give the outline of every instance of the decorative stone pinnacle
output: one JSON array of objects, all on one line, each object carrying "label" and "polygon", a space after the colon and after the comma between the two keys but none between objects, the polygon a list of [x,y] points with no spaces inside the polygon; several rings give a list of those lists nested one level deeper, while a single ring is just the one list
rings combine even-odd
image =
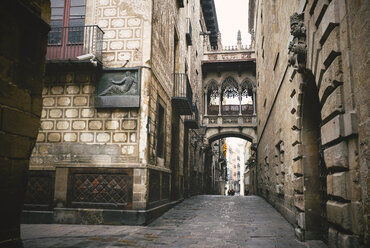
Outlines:
[{"label": "decorative stone pinnacle", "polygon": [[237,35],[237,40],[240,41],[241,41],[241,32],[239,29]]}]

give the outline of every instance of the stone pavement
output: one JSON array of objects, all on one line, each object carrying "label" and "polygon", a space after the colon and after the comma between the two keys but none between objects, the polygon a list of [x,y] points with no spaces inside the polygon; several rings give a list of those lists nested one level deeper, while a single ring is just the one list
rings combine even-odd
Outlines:
[{"label": "stone pavement", "polygon": [[313,241],[302,243],[296,240],[293,227],[272,207],[262,198],[255,196],[218,196],[205,195],[197,196],[186,199],[181,203],[147,226],[60,225],[22,225],[22,236],[25,248],[62,247],[111,247],[205,247],[222,247],[229,248],[236,247],[259,248],[323,248],[327,247],[320,241]]}]

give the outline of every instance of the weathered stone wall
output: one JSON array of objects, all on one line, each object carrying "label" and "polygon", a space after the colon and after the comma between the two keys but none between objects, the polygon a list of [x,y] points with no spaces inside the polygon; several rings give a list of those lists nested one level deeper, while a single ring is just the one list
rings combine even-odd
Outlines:
[{"label": "weathered stone wall", "polygon": [[[259,1],[256,12],[257,26],[256,24],[258,112],[259,116],[258,127],[258,182],[259,192],[281,211],[291,222],[297,224],[296,233],[299,238],[306,239],[320,238],[320,230],[322,239],[327,239],[330,247],[359,247],[361,243],[368,244],[367,208],[368,190],[367,159],[368,127],[368,80],[365,75],[369,69],[365,65],[368,39],[364,30],[368,30],[368,21],[369,5],[363,2],[343,1],[300,1],[295,4],[278,4],[267,1]],[[282,186],[277,169],[280,162],[285,173]],[[292,27],[289,18],[295,11],[302,16],[295,15]],[[281,188],[283,192],[283,197],[278,195]],[[280,141],[284,142],[283,151]],[[282,154],[284,162],[280,160]]]},{"label": "weathered stone wall", "polygon": [[3,1],[0,5],[0,104],[0,163],[1,179],[0,194],[1,198],[0,211],[0,247],[23,247],[20,238],[20,217],[27,178],[27,173],[29,158],[36,139],[41,111],[41,94],[43,82],[47,34],[49,30],[48,24],[50,13],[50,1]]},{"label": "weathered stone wall", "polygon": [[[152,14],[152,2],[140,1],[88,0],[86,7],[86,24],[97,24],[105,31],[103,43],[103,67],[141,67],[140,90],[140,109],[97,109],[94,105],[96,83],[102,71],[100,67],[94,67],[86,62],[48,63],[46,85],[43,91],[43,106],[41,127],[31,161],[31,170],[36,171],[45,170],[56,176],[53,197],[53,206],[57,213],[53,221],[63,221],[64,215],[58,208],[78,206],[71,201],[80,189],[73,186],[78,184],[79,173],[85,172],[93,177],[100,173],[102,180],[110,180],[113,172],[127,173],[130,178],[126,188],[132,190],[127,197],[131,200],[123,209],[145,209],[155,207],[168,202],[171,185],[179,191],[179,197],[183,194],[184,169],[183,160],[188,155],[184,153],[184,135],[188,135],[185,131],[183,117],[177,116],[171,102],[174,72],[187,72],[191,80],[195,100],[200,76],[200,60],[202,52],[202,40],[195,34],[200,32],[200,27],[194,25],[193,38],[194,51],[186,43],[185,37],[186,27],[186,17],[193,18],[196,24],[201,14],[199,1],[191,1],[183,8],[178,8],[176,1],[167,1],[164,6],[162,1],[154,1]],[[163,159],[157,158],[156,147],[157,106],[160,101],[165,110],[165,155]],[[176,152],[177,159],[174,166],[171,165],[171,143],[174,134],[179,142]],[[174,33],[176,29],[179,48],[177,54],[178,68],[174,71]],[[158,42],[166,44],[166,48],[159,51],[156,47]],[[77,223],[82,215],[76,212],[76,217],[70,223]],[[176,132],[172,132],[172,126],[177,121]],[[167,59],[161,61],[157,61],[162,55]],[[193,53],[197,60],[190,59]],[[102,218],[97,211],[98,219]],[[92,218],[86,221],[91,224]],[[110,204],[108,197],[105,202]]]},{"label": "weathered stone wall", "polygon": [[[201,70],[200,63],[203,52],[203,38],[197,34],[202,30],[199,24],[199,19],[203,18],[201,12],[200,2],[195,0],[185,2],[184,8],[179,8],[177,2],[168,0],[164,1],[153,1],[152,55],[151,60],[152,64],[153,78],[150,88],[150,110],[149,114],[151,122],[151,128],[148,154],[150,163],[159,166],[158,160],[155,155],[156,150],[155,143],[155,132],[157,112],[157,97],[159,96],[164,103],[166,108],[166,137],[164,166],[167,168],[172,168],[172,173],[177,174],[172,177],[172,180],[177,180],[171,184],[180,190],[179,195],[183,196],[184,186],[185,177],[190,177],[190,171],[183,168],[189,168],[190,159],[187,159],[190,153],[195,153],[186,140],[190,140],[190,135],[184,126],[184,116],[177,116],[176,111],[178,110],[172,108],[171,99],[173,95],[173,88],[174,78],[173,73],[187,73],[192,87],[193,95],[193,102],[199,99],[198,90],[201,80]],[[192,24],[192,45],[188,45],[186,41],[187,25],[187,18],[189,18]],[[172,135],[176,135],[179,141],[179,145],[174,152],[171,147]],[[176,131],[172,130],[172,124],[176,124]],[[175,165],[171,165],[171,159],[175,161]],[[175,154],[176,158],[170,156]],[[185,139],[185,135],[189,137]]]},{"label": "weathered stone wall", "polygon": [[284,215],[291,223],[295,222],[296,211],[294,204],[293,172],[292,170],[294,151],[292,146],[294,137],[291,133],[291,128],[293,125],[293,121],[288,114],[286,116],[282,113],[289,113],[290,109],[290,93],[292,86],[288,78],[292,72],[287,70],[288,57],[285,55],[289,39],[289,14],[295,12],[298,6],[296,1],[288,5],[284,4],[279,5],[273,1],[257,1],[256,12],[256,18],[257,25],[255,28],[256,35],[257,77],[257,102],[258,124],[257,129],[258,133],[257,174],[257,192],[264,197]]},{"label": "weathered stone wall", "polygon": [[[72,168],[86,168],[87,172],[94,168],[107,168],[107,172],[114,168],[131,168],[133,180],[130,195],[132,202],[131,209],[145,209],[148,198],[148,182],[149,172],[145,166],[147,161],[146,146],[146,122],[148,114],[148,96],[147,88],[151,81],[150,70],[142,68],[140,81],[141,109],[98,109],[94,107],[96,80],[100,74],[101,70],[85,63],[60,64],[50,63],[47,70],[46,86],[43,91],[43,101],[42,122],[35,149],[31,161],[31,169],[55,171],[54,206],[60,207],[71,206],[68,199],[71,192],[70,181],[62,180],[71,176]],[[105,33],[103,43],[103,63],[105,67],[123,67],[146,66],[150,56],[151,12],[151,3],[146,1],[87,0],[85,25],[99,25]]]},{"label": "weathered stone wall", "polygon": [[[95,163],[104,164],[127,163],[138,163],[138,120],[138,110],[116,109],[96,109],[94,106],[94,96],[96,80],[96,72],[93,70],[80,68],[77,70],[67,71],[63,73],[58,73],[57,70],[49,68],[46,77],[46,84],[43,90],[43,107],[41,117],[41,127],[37,139],[37,145],[31,163],[31,167],[38,166],[52,166],[56,163]],[[75,151],[76,143],[81,144],[85,144],[92,147],[87,150]],[[98,152],[93,147],[102,147],[102,153]],[[69,156],[72,152],[76,156]]]},{"label": "weathered stone wall", "polygon": [[94,24],[99,26],[105,32],[103,46],[103,57],[104,65],[108,67],[120,67],[124,65],[127,67],[141,66],[147,62],[150,50],[151,16],[152,10],[151,1],[137,0],[126,0],[122,1],[110,0],[88,0],[86,7],[86,24]]}]

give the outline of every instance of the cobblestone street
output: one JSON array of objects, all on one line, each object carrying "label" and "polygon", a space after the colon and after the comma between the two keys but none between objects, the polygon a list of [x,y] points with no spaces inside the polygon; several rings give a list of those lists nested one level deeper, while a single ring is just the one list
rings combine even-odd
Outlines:
[{"label": "cobblestone street", "polygon": [[302,243],[296,240],[293,227],[272,207],[262,198],[255,196],[210,196],[205,195],[188,198],[147,226],[108,226],[86,225],[22,225],[22,236],[25,248],[62,247],[203,247],[216,247],[281,248],[306,248],[322,248],[327,247],[320,241],[313,241]]}]

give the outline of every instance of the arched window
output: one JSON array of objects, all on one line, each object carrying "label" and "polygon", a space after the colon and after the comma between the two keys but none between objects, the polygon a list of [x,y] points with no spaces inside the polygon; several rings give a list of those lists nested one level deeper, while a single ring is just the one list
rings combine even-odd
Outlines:
[{"label": "arched window", "polygon": [[246,79],[242,82],[241,87],[241,102],[242,114],[253,114],[254,110],[253,112],[254,105],[253,107],[253,96],[254,98],[253,92],[254,84],[248,79]]},{"label": "arched window", "polygon": [[223,81],[223,82],[221,86],[222,108],[222,115],[238,115],[239,113],[239,88],[238,84],[234,78],[230,76]]},{"label": "arched window", "polygon": [[207,114],[212,115],[217,115],[218,113],[220,99],[219,101],[219,97],[218,83],[214,80],[212,80],[209,84],[208,82],[207,91]]}]

